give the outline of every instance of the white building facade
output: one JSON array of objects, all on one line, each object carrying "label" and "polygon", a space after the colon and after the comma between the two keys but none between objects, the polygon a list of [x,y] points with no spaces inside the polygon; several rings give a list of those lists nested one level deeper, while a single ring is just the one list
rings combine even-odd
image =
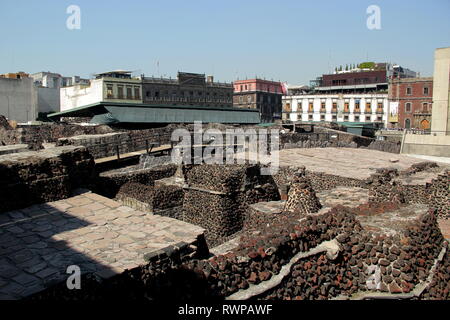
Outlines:
[{"label": "white building facade", "polygon": [[306,122],[310,121],[319,122],[360,122],[383,123],[386,127],[388,118],[388,94],[374,93],[369,94],[359,93],[353,93],[351,94],[311,94],[291,96],[285,96],[282,98],[283,104],[283,119],[295,122]]},{"label": "white building facade", "polygon": [[89,85],[80,84],[61,88],[60,91],[60,111],[64,111],[100,102],[136,103],[141,104],[143,103],[142,92],[142,80],[139,78],[117,78],[124,73],[122,71],[115,76],[101,76],[100,78],[91,80]]}]

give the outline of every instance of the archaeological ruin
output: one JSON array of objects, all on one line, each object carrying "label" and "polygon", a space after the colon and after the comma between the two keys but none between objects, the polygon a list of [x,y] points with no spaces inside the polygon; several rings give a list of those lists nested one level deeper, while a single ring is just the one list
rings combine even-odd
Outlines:
[{"label": "archaeological ruin", "polygon": [[[365,299],[448,300],[450,287],[450,259],[448,244],[450,237],[450,166],[442,163],[426,161],[399,154],[398,145],[324,128],[313,133],[284,132],[280,135],[279,168],[273,175],[260,174],[267,163],[205,164],[174,164],[164,146],[170,151],[170,133],[173,127],[134,130],[95,126],[58,125],[32,128],[0,127],[0,141],[4,148],[0,160],[0,299],[49,300],[104,300],[121,298],[134,300],[201,299],[209,301],[244,300],[361,300]],[[74,265],[81,273],[81,289],[74,290],[68,287],[67,280]],[[152,154],[148,142],[158,142],[153,149],[162,153]]]}]

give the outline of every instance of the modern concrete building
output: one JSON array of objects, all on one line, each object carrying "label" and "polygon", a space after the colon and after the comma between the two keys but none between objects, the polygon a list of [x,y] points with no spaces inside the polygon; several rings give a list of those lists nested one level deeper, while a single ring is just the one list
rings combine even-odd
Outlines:
[{"label": "modern concrete building", "polygon": [[345,122],[368,123],[387,123],[388,109],[388,95],[385,93],[381,94],[377,93],[354,93],[350,94],[311,94],[288,96],[283,97],[283,115],[285,119],[294,122],[308,122],[312,121],[316,122],[320,121],[329,122]]},{"label": "modern concrete building", "polygon": [[314,85],[314,90],[319,93],[370,93],[383,91],[387,92],[389,79],[394,78],[403,78],[416,77],[417,73],[401,66],[388,63],[380,63],[366,62],[360,64],[357,68],[346,70],[337,70],[332,74],[325,74],[313,81]]},{"label": "modern concrete building", "polygon": [[431,131],[426,134],[419,134],[410,131],[406,131],[403,137],[402,148],[402,153],[416,154],[433,156],[450,157],[450,106],[449,102],[450,92],[450,47],[445,48],[440,48],[435,50],[434,63],[433,88],[433,105],[431,119]]},{"label": "modern concrete building", "polygon": [[147,104],[158,105],[164,104],[171,105],[194,105],[232,107],[233,84],[229,83],[215,82],[212,75],[205,77],[205,74],[178,72],[177,79],[148,77],[142,76],[143,103]]},{"label": "modern concrete building", "polygon": [[282,118],[282,96],[284,92],[284,88],[280,82],[271,81],[259,79],[251,79],[249,80],[238,80],[234,82],[233,106],[241,108],[250,108],[259,110],[262,122],[274,122],[274,121]]},{"label": "modern concrete building", "polygon": [[130,75],[133,73],[129,71],[119,70],[97,74],[95,79],[91,80],[89,85],[83,84],[77,84],[66,87],[60,88],[60,110],[63,111],[97,103],[102,102],[135,103],[143,103],[142,94],[142,82],[140,78],[134,78]]},{"label": "modern concrete building", "polygon": [[0,77],[0,115],[4,115],[9,120],[13,120],[19,122],[23,122],[34,121],[36,118],[38,113],[37,108],[38,95],[37,90],[33,83],[33,79],[22,74],[17,77],[17,73],[15,78],[14,76],[8,77]]}]

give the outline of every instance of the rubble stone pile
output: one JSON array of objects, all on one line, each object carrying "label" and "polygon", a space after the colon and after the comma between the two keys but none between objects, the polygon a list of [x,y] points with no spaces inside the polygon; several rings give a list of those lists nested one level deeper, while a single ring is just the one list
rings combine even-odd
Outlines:
[{"label": "rubble stone pile", "polygon": [[3,191],[0,196],[0,212],[22,208],[35,204],[62,199],[69,197],[73,190],[80,187],[92,187],[93,183],[96,178],[93,159],[84,147],[68,147],[53,148],[40,151],[31,151],[4,155],[0,156],[0,187]]}]

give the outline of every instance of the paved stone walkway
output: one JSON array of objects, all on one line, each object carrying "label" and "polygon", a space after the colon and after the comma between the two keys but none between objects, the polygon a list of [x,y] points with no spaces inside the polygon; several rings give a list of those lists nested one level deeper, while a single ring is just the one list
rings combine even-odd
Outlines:
[{"label": "paved stone walkway", "polygon": [[18,299],[40,291],[47,287],[67,279],[67,266],[78,265],[83,273],[92,272],[104,279],[145,263],[144,254],[165,248],[180,242],[192,243],[204,232],[202,228],[171,218],[148,214],[123,206],[117,202],[94,193],[86,192],[68,199],[33,206],[23,209],[0,214],[0,299]]}]

